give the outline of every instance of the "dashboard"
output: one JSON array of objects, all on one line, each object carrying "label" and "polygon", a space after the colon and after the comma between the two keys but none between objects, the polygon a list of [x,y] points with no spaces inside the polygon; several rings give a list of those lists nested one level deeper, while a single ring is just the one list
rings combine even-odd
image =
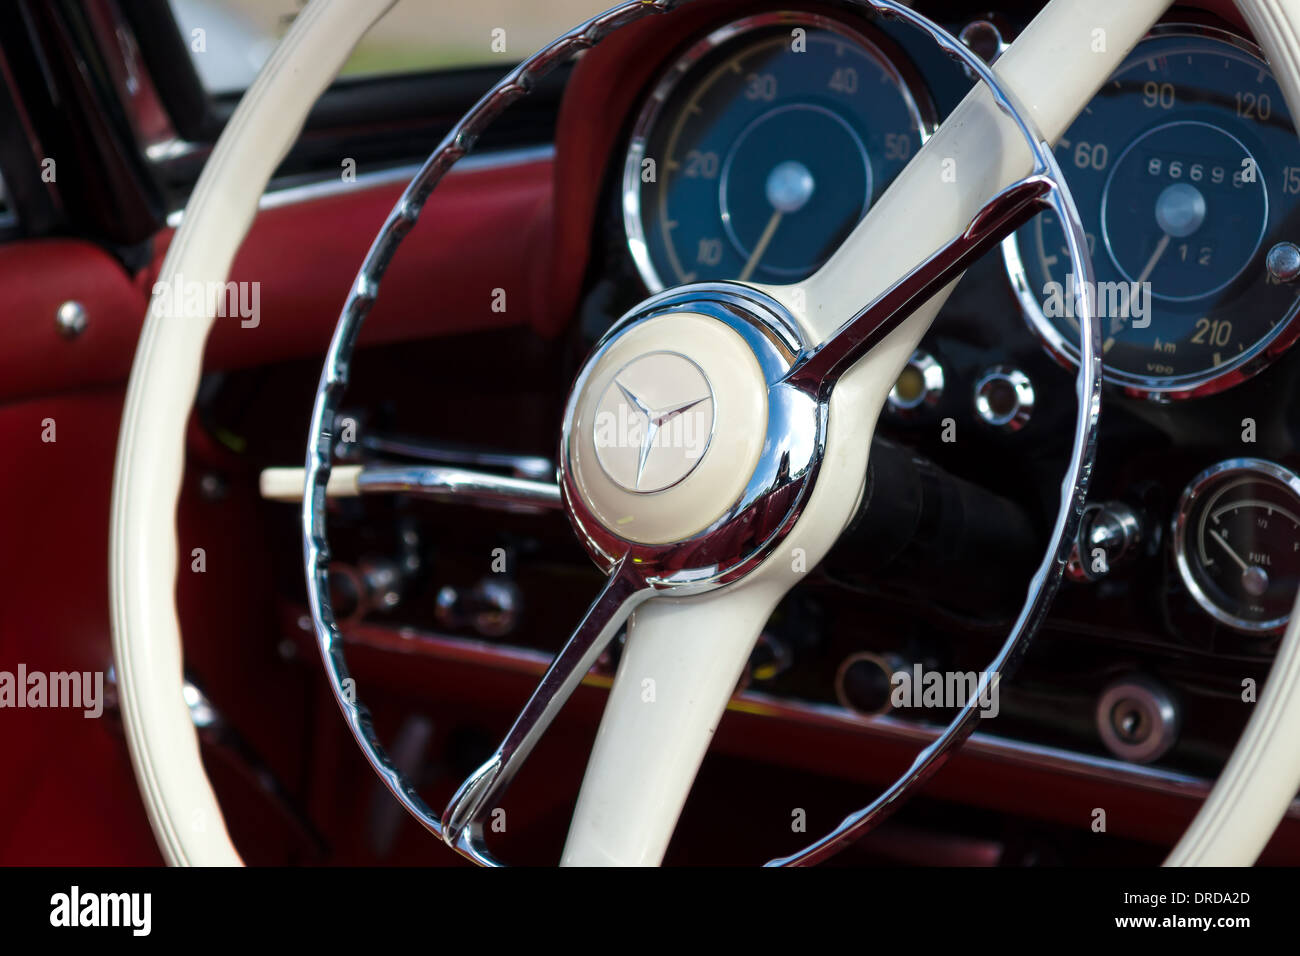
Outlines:
[{"label": "dashboard", "polygon": [[[898,714],[882,690],[901,663],[977,661],[1017,605],[1055,500],[1074,402],[1071,375],[1079,351],[1075,304],[1087,294],[1102,317],[1105,394],[1092,493],[1067,583],[1011,697],[1007,725],[1025,718],[1024,734],[1127,761],[1205,771],[1241,726],[1205,716],[1258,685],[1300,586],[1300,479],[1288,403],[1295,384],[1300,262],[1300,139],[1264,55],[1244,31],[1201,10],[1175,9],[1137,46],[1053,148],[1074,196],[1092,262],[1092,281],[1072,261],[1052,213],[1039,214],[968,272],[893,388],[873,452],[873,479],[881,512],[909,494],[884,474],[901,469],[922,489],[910,518],[930,531],[900,533],[870,508],[828,559],[820,577],[829,632],[812,668],[806,652],[771,652],[790,669],[767,680],[777,692],[832,702],[861,714]],[[628,296],[611,295],[608,317],[647,292],[702,279],[796,285],[818,269],[973,83],[962,67],[890,23],[833,4],[809,9],[773,9],[719,22],[676,42],[643,90],[608,166],[602,268]],[[994,64],[1022,23],[996,13],[944,24]],[[865,625],[859,615],[864,596],[885,613],[879,626]],[[1046,737],[1027,728],[1031,717],[1053,728]],[[882,537],[896,543],[888,560],[878,558]]]},{"label": "dashboard", "polygon": [[[1061,224],[1044,212],[970,264],[898,377],[875,427],[862,501],[835,547],[774,608],[716,728],[669,862],[759,862],[804,846],[789,810],[807,809],[808,832],[830,828],[894,781],[957,713],[943,701],[895,693],[898,676],[984,674],[1011,632],[1052,533],[1077,415],[1078,302],[1085,296],[1103,317],[1104,384],[1088,501],[1067,573],[989,716],[896,818],[845,853],[858,861],[1156,863],[1186,826],[1254,713],[1300,583],[1300,151],[1294,122],[1266,60],[1229,0],[1201,0],[1171,8],[1052,147],[1073,193],[1092,274],[1064,251]],[[621,28],[555,71],[511,107],[440,184],[392,265],[356,352],[334,449],[337,464],[402,471],[435,464],[550,484],[568,394],[595,341],[648,296],[684,283],[742,280],[762,288],[807,283],[951,118],[976,81],[919,33],[844,0],[695,0]],[[270,184],[228,278],[257,296],[258,323],[229,315],[214,323],[188,436],[177,535],[186,692],[216,791],[248,859],[417,864],[444,861],[443,848],[404,816],[358,754],[322,674],[304,587],[301,506],[262,496],[263,471],[300,464],[329,331],[371,240],[428,154],[523,50],[512,26],[510,49],[484,66],[342,80],[327,91]],[[103,668],[113,655],[107,590],[66,584],[107,580],[114,438],[148,295],[235,97],[206,95],[165,0],[25,6],[0,22],[8,102],[27,130],[3,158],[11,347],[0,360],[1,421],[25,465],[5,472],[15,539],[78,535],[59,576],[12,549],[4,630],[27,669]],[[442,805],[489,756],[605,582],[560,509],[516,503],[475,508],[397,491],[328,500],[331,607],[377,734],[430,807]],[[107,694],[108,734],[18,711],[7,762],[48,786],[8,789],[9,860],[156,860]],[[512,790],[502,859],[553,862],[624,645],[616,636],[577,689]],[[914,5],[993,66],[1037,13],[1039,0],[918,0]],[[1300,859],[1299,800],[1263,860]],[[84,767],[103,768],[106,815],[85,812]],[[58,181],[43,182],[43,144],[61,144]],[[1109,839],[1091,829],[1096,807],[1108,810]],[[31,423],[58,420],[57,444]]]},{"label": "dashboard", "polygon": [[[852,735],[909,749],[933,737],[955,711],[898,701],[890,677],[908,671],[980,672],[1011,629],[1051,530],[1076,415],[1077,297],[1090,296],[1102,317],[1105,382],[1090,497],[1069,573],[1017,672],[1002,684],[998,720],[981,725],[965,750],[1001,761],[1184,798],[1217,774],[1250,715],[1300,587],[1300,421],[1288,412],[1300,399],[1300,139],[1266,60],[1242,26],[1199,8],[1174,8],[1134,51],[1054,146],[1087,238],[1093,281],[1069,259],[1059,223],[1041,213],[968,269],[894,386],[877,428],[861,511],[829,555],[777,607],[742,677],[732,711],[768,721],[768,732],[733,746],[786,765],[842,773]],[[900,25],[836,4],[705,2],[631,28],[586,54],[572,73],[556,128],[556,208],[582,263],[574,308],[541,343],[504,329],[465,336],[448,368],[445,342],[370,348],[356,366],[347,409],[365,437],[338,454],[349,461],[466,463],[536,480],[552,473],[553,439],[571,376],[603,331],[650,293],[695,280],[799,285],[824,263],[973,86],[963,67]],[[354,647],[398,654],[403,682],[416,649],[445,661],[493,660],[506,671],[541,671],[601,582],[558,514],[452,515],[453,509],[399,497],[339,502],[330,519],[337,589]],[[238,435],[270,465],[295,460],[301,436],[261,437],[248,409],[299,386],[310,395],[318,364],[228,377],[206,409],[211,430]],[[1033,12],[990,13],[949,4],[924,11],[993,63]],[[297,526],[282,520],[280,587],[290,631],[302,639]],[[490,406],[506,431],[493,451],[472,448],[485,380],[502,383]],[[591,680],[605,681],[618,665],[617,641]],[[422,437],[423,413],[437,404],[440,433]],[[485,553],[500,554],[503,573],[482,574]]]},{"label": "dashboard", "polygon": [[[1075,302],[1087,290],[1111,313],[1103,342],[1106,378],[1134,395],[1181,399],[1220,391],[1257,372],[1292,342],[1298,289],[1291,282],[1300,266],[1295,219],[1300,201],[1300,145],[1280,90],[1256,45],[1228,29],[1176,21],[1161,24],[1135,49],[1055,147],[1079,209],[1093,261],[1095,289],[1080,289],[1059,222],[1046,212],[1004,244],[1002,256],[1030,327],[1061,362],[1077,361]],[[774,12],[731,21],[681,51],[648,94],[635,123],[623,171],[623,217],[630,253],[648,291],[704,279],[797,284],[827,259],[936,127],[937,110],[923,75],[892,38],[877,29],[821,16]],[[991,21],[976,21],[965,28],[968,37],[984,28],[1005,42]]]},{"label": "dashboard", "polygon": [[[1003,242],[1002,258],[1027,326],[1062,365],[1077,363],[1079,330],[1074,305],[1085,294],[1103,314],[1104,379],[1121,395],[1161,402],[1195,399],[1230,388],[1267,367],[1294,342],[1300,291],[1300,143],[1279,88],[1256,45],[1221,26],[1175,20],[1160,24],[1137,46],[1055,147],[1075,200],[1092,257],[1093,281],[1080,280],[1059,223],[1047,211]],[[630,255],[648,292],[701,279],[799,283],[826,261],[936,126],[937,111],[923,73],[887,32],[810,13],[772,12],[726,23],[681,51],[648,94],[635,123],[622,174],[623,220]],[[1216,465],[1191,479],[1176,511],[1171,541],[1182,582],[1208,615],[1245,633],[1276,632],[1284,626],[1300,573],[1300,480],[1277,462],[1245,457]],[[991,368],[975,389],[979,413],[992,426],[1019,430],[1033,411],[1033,383],[1022,371]],[[937,399],[945,372],[932,355],[919,351],[892,395],[892,409],[903,415]],[[993,20],[978,20],[964,26],[963,39],[992,38],[993,61],[1006,40]]]}]

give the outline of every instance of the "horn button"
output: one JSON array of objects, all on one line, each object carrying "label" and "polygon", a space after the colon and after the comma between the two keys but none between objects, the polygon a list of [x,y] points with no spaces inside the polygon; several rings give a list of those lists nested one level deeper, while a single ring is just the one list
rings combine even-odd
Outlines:
[{"label": "horn button", "polygon": [[589,512],[606,530],[628,541],[644,544],[664,544],[689,539],[722,517],[740,498],[758,462],[767,431],[768,391],[757,357],[743,338],[724,323],[697,312],[672,312],[634,324],[596,351],[578,380],[565,432],[575,489]]}]

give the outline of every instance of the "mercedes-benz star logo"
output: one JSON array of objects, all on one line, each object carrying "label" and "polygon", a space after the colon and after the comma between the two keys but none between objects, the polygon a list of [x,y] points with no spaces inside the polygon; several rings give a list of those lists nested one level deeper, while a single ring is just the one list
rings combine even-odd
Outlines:
[{"label": "mercedes-benz star logo", "polygon": [[708,379],[693,361],[675,352],[654,352],[637,358],[620,370],[601,397],[594,420],[594,442],[599,463],[609,478],[627,491],[646,494],[664,490],[685,479],[701,460],[711,438],[714,424],[714,398]]}]

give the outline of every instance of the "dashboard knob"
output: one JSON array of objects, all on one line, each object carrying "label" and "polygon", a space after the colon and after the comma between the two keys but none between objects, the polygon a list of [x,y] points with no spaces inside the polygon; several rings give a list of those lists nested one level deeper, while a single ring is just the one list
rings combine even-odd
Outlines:
[{"label": "dashboard knob", "polygon": [[893,675],[904,667],[902,661],[892,655],[882,655],[869,652],[857,652],[846,657],[839,667],[835,677],[835,688],[836,696],[841,705],[860,714],[873,716],[890,710],[893,685]]},{"label": "dashboard knob", "polygon": [[69,300],[62,303],[56,313],[56,327],[60,335],[67,339],[74,339],[80,336],[85,330],[88,324],[87,312],[84,306],[78,301]]},{"label": "dashboard knob", "polygon": [[911,417],[924,410],[935,407],[942,397],[945,383],[944,371],[939,362],[927,352],[918,349],[912,354],[888,395],[888,408],[899,417]]},{"label": "dashboard knob", "polygon": [[1008,432],[1020,431],[1028,422],[1034,409],[1035,395],[1031,381],[1025,373],[1013,367],[1001,365],[986,369],[977,380],[974,391],[976,412],[980,419],[990,426]]},{"label": "dashboard knob", "polygon": [[328,578],[332,611],[340,625],[355,623],[370,611],[391,611],[401,603],[406,580],[397,564],[385,557],[367,557],[355,565],[338,561],[330,563]]},{"label": "dashboard knob", "polygon": [[462,592],[451,586],[443,586],[437,594],[435,616],[440,625],[453,629],[471,628],[484,637],[502,637],[514,630],[518,623],[522,604],[522,595],[514,581],[491,576],[480,581],[472,588]]},{"label": "dashboard knob", "polygon": [[1266,266],[1270,274],[1280,282],[1290,282],[1300,276],[1300,248],[1295,243],[1284,241],[1274,245],[1269,251],[1266,258]]},{"label": "dashboard knob", "polygon": [[769,681],[779,676],[788,670],[793,660],[791,649],[784,640],[765,631],[761,633],[751,654],[748,665],[748,676],[755,681]]},{"label": "dashboard knob", "polygon": [[974,20],[966,24],[959,33],[959,39],[988,65],[993,65],[997,60],[1009,47],[1008,36],[1010,32],[1001,18],[996,15]]},{"label": "dashboard knob", "polygon": [[1136,763],[1150,763],[1166,753],[1177,740],[1180,721],[1178,708],[1172,696],[1162,685],[1142,675],[1134,675],[1115,681],[1106,688],[1098,700],[1096,718],[1098,732],[1106,746],[1116,757]]},{"label": "dashboard knob", "polygon": [[1117,563],[1131,558],[1137,551],[1143,536],[1143,521],[1136,511],[1121,501],[1087,505],[1081,518],[1077,537],[1067,565],[1067,575],[1075,581],[1095,581],[1107,575]]}]

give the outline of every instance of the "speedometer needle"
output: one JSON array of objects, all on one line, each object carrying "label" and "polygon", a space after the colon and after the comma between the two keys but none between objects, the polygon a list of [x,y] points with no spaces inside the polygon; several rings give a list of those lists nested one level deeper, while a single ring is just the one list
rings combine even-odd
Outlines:
[{"label": "speedometer needle", "polygon": [[753,251],[739,276],[739,281],[743,282],[748,280],[757,266],[771,241],[784,214],[784,210],[776,209],[764,229]]},{"label": "speedometer needle", "polygon": [[1171,242],[1171,235],[1166,232],[1159,241],[1152,255],[1136,281],[1140,284],[1146,281]]}]

